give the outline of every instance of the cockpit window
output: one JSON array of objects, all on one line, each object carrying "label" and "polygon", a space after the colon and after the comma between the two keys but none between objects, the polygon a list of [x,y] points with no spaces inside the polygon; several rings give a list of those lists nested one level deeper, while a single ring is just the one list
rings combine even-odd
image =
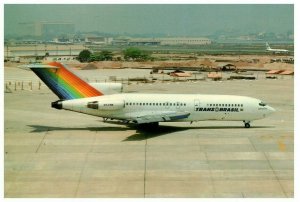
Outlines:
[{"label": "cockpit window", "polygon": [[259,105],[262,106],[266,106],[267,104],[263,102],[260,102]]}]

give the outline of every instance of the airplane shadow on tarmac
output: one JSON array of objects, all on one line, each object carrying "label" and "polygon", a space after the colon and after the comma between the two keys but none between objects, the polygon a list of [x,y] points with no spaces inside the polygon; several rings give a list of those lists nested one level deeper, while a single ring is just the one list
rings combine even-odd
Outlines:
[{"label": "airplane shadow on tarmac", "polygon": [[80,131],[116,131],[124,131],[128,130],[128,128],[124,128],[116,126],[108,127],[80,127],[82,128],[76,127],[60,127],[52,126],[34,125],[27,125],[32,128],[33,128],[33,130],[29,132],[34,133],[38,133],[52,131],[73,131],[71,130]]},{"label": "airplane shadow on tarmac", "polygon": [[44,134],[44,132],[55,131],[96,131],[94,132],[101,131],[112,131],[121,132],[129,130],[136,130],[136,133],[130,136],[123,140],[124,141],[139,141],[164,135],[180,131],[188,130],[189,129],[194,129],[192,128],[187,127],[165,126],[159,126],[158,128],[154,129],[145,129],[137,127],[135,124],[127,124],[126,127],[113,126],[113,124],[110,128],[109,126],[101,127],[63,127],[54,126],[38,125],[27,125],[32,128],[34,129],[29,132],[32,133],[39,133]]},{"label": "airplane shadow on tarmac", "polygon": [[[215,130],[234,129],[243,129],[248,130],[250,129],[246,129],[242,126],[212,126],[206,127],[208,126],[198,127],[190,127],[166,126],[159,126],[158,128],[154,130],[155,129],[150,130],[140,129],[139,128],[136,130],[136,134],[129,136],[125,139],[122,141],[139,141],[157,137],[160,136],[169,134],[182,131],[189,130],[195,130],[208,129]],[[254,128],[256,129],[260,128],[273,128],[273,126],[254,126],[250,128]]]},{"label": "airplane shadow on tarmac", "polygon": [[[249,129],[247,129],[242,126],[205,126],[193,127],[163,126],[159,126],[158,128],[152,129],[146,129],[138,127],[134,124],[125,124],[127,127],[111,126],[112,127],[107,126],[103,127],[80,127],[82,128],[76,127],[58,127],[54,126],[32,125],[27,125],[32,128],[34,129],[30,132],[33,133],[39,133],[51,131],[73,131],[71,130],[80,131],[118,131],[120,132],[130,130],[136,130],[136,133],[127,137],[122,141],[140,141],[152,138],[177,132],[188,130],[195,130],[208,129],[215,130],[234,129],[238,129],[247,130],[263,128],[272,128],[275,126],[253,126]],[[125,125],[123,124],[125,123],[115,123],[113,124]]]}]

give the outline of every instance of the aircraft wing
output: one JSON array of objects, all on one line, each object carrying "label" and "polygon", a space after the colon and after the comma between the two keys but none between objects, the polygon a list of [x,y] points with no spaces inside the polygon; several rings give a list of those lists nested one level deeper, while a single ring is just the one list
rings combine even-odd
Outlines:
[{"label": "aircraft wing", "polygon": [[132,118],[131,121],[135,122],[139,124],[155,122],[160,122],[171,121],[176,120],[183,119],[187,118],[190,114],[189,112],[181,112],[173,111],[165,112],[161,112],[157,111],[159,112],[151,112],[140,114],[136,114],[136,116],[133,115],[135,114],[131,114]]}]

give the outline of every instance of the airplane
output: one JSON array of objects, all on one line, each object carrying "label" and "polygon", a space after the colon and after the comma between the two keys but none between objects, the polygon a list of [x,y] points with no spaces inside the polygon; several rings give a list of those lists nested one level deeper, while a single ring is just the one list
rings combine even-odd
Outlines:
[{"label": "airplane", "polygon": [[50,41],[48,41],[46,42],[50,44],[65,45],[72,45],[73,43],[73,42],[65,40],[60,40],[57,38],[54,39]]},{"label": "airplane", "polygon": [[104,118],[104,120],[114,119],[123,121],[125,123],[133,123],[143,128],[157,128],[160,122],[189,122],[210,120],[217,121],[243,121],[245,128],[250,128],[250,121],[262,119],[273,113],[275,109],[258,99],[243,96],[225,95],[186,94],[153,94],[131,93],[125,93],[105,94],[100,88],[96,88],[86,82],[70,71],[63,63],[51,62],[47,64],[33,64],[24,66],[28,69],[31,69],[60,99],[51,103],[52,108],[68,110]]},{"label": "airplane", "polygon": [[272,49],[266,41],[266,51],[271,52],[275,53],[273,54],[280,53],[288,53],[289,51],[290,50],[282,49]]}]

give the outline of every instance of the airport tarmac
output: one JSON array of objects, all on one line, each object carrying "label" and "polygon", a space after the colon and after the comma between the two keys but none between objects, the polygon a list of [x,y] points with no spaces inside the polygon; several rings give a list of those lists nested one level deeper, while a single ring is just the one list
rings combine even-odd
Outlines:
[{"label": "airport tarmac", "polygon": [[4,141],[4,194],[5,198],[42,197],[185,197],[294,197],[294,98],[293,77],[284,77],[274,80],[259,79],[254,81],[246,80],[222,81],[207,81],[124,85],[125,91],[132,92],[232,94],[249,96],[259,98],[266,102],[278,111],[265,119],[252,122],[251,128],[246,129],[242,122],[215,122],[211,121],[192,123],[161,123],[158,132],[147,132],[116,123],[104,123],[101,118],[62,110],[57,110],[50,107],[51,102],[59,99],[45,87],[40,90],[20,90],[4,94],[4,124],[5,130]]}]

